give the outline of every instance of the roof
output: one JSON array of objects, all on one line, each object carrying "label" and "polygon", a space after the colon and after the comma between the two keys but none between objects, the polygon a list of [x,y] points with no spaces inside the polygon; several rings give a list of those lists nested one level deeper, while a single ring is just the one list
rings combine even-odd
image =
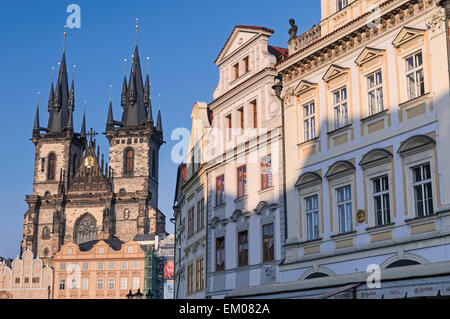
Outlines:
[{"label": "roof", "polygon": [[[113,250],[118,251],[121,249],[123,242],[121,241],[117,238],[112,238],[114,239],[109,239],[103,240],[107,245],[113,249]],[[92,249],[94,245],[95,245],[101,240],[95,240],[93,241],[87,242],[79,245],[79,247],[80,251],[84,252],[88,251]]]},{"label": "roof", "polygon": [[224,45],[218,55],[214,62],[215,63],[216,63],[231,39],[232,36],[236,29],[240,28],[244,29],[248,29],[257,30],[268,32],[273,34],[275,31],[271,29],[265,27],[257,26],[240,25],[236,25],[233,30],[230,34]]},{"label": "roof", "polygon": [[276,57],[277,63],[281,61],[283,59],[288,56],[289,52],[289,50],[285,48],[278,47],[272,46],[268,46],[268,50],[270,54],[274,55]]},{"label": "roof", "polygon": [[[226,298],[237,298],[258,296],[285,293],[343,286],[353,284],[362,283],[366,283],[368,274],[367,272],[354,273],[306,280],[301,280],[283,283],[276,283],[267,285],[237,289],[228,294]],[[387,281],[426,277],[445,275],[450,274],[450,262],[443,262],[439,263],[434,263],[392,268],[390,269],[383,269],[381,273],[381,282]]]},{"label": "roof", "polygon": [[142,241],[150,241],[155,240],[155,234],[139,234],[135,236],[133,240],[137,242]]}]

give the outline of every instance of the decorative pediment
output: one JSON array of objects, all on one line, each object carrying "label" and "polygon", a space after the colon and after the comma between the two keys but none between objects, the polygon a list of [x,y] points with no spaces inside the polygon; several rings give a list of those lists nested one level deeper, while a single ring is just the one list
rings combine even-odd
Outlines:
[{"label": "decorative pediment", "polygon": [[258,35],[263,34],[269,36],[273,34],[273,30],[267,29],[269,28],[250,26],[236,26],[229,37],[216,60],[215,63],[217,65],[221,64],[221,62],[231,55],[235,53],[238,49],[242,47],[257,37]]},{"label": "decorative pediment", "polygon": [[244,216],[242,217],[247,218],[250,216],[250,212],[242,212],[242,211],[238,209],[234,211],[230,219],[234,222],[236,222],[240,216]]},{"label": "decorative pediment", "polygon": [[372,60],[373,59],[383,55],[385,51],[386,50],[366,47],[361,53],[355,61],[355,63],[359,66],[363,65],[363,64]]},{"label": "decorative pediment", "polygon": [[217,217],[213,217],[209,223],[209,226],[213,229],[219,224],[224,224],[224,225],[228,223],[228,219],[221,219]]},{"label": "decorative pediment", "polygon": [[349,68],[346,68],[335,65],[331,65],[323,77],[323,80],[327,82],[341,75],[349,73],[348,72]]},{"label": "decorative pediment", "polygon": [[316,184],[320,184],[322,182],[322,178],[318,173],[312,172],[308,172],[303,174],[298,178],[298,179],[295,185],[295,187],[304,187],[311,186]]},{"label": "decorative pediment", "polygon": [[274,210],[278,208],[279,207],[278,204],[274,203],[268,203],[264,201],[261,201],[254,210],[255,213],[257,214],[261,214],[265,208],[268,208],[270,210]]},{"label": "decorative pediment", "polygon": [[298,96],[310,90],[317,88],[317,84],[316,83],[312,83],[308,81],[304,80],[302,80],[297,86],[294,90],[294,95]]},{"label": "decorative pediment", "polygon": [[425,31],[426,30],[418,29],[414,28],[404,27],[399,33],[396,37],[392,43],[395,47],[398,47],[411,40],[417,37],[422,36],[424,35]]},{"label": "decorative pediment", "polygon": [[389,151],[385,149],[374,149],[363,156],[363,157],[359,164],[361,167],[366,168],[371,166],[378,165],[391,161],[393,157],[393,154]]},{"label": "decorative pediment", "polygon": [[345,175],[353,173],[355,170],[355,166],[349,161],[339,161],[330,166],[325,176],[327,179],[331,179],[339,177]]},{"label": "decorative pediment", "polygon": [[428,136],[424,135],[419,135],[411,137],[402,143],[398,150],[398,154],[402,155],[403,156],[412,153],[418,152],[432,148],[433,148],[436,143],[436,141],[432,138]]}]

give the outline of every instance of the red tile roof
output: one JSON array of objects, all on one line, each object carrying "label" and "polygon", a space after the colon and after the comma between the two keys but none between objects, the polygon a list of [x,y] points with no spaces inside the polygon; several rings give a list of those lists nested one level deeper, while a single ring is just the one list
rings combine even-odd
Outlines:
[{"label": "red tile roof", "polygon": [[268,46],[268,49],[269,53],[270,53],[276,57],[277,63],[281,61],[283,59],[287,57],[289,53],[288,49],[279,47],[272,46]]}]

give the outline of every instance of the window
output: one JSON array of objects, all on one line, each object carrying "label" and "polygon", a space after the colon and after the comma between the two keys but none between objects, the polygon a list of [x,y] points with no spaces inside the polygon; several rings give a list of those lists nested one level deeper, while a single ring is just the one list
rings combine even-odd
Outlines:
[{"label": "window", "polygon": [[75,223],[74,237],[76,244],[80,244],[96,240],[97,238],[97,230],[96,221],[94,217],[88,213],[81,216]]},{"label": "window", "polygon": [[127,289],[128,285],[128,281],[126,277],[122,277],[120,280],[120,289],[123,290],[127,290],[128,288]]},{"label": "window", "polygon": [[121,269],[123,270],[127,270],[128,268],[128,262],[121,262]]},{"label": "window", "polygon": [[425,94],[423,62],[422,52],[420,52],[408,57],[405,59],[406,67],[407,94],[409,100],[421,96]]},{"label": "window", "polygon": [[50,238],[50,231],[48,227],[46,227],[48,226],[44,227],[42,235],[42,239],[47,240]]},{"label": "window", "polygon": [[346,7],[348,4],[348,0],[337,0],[337,11],[339,11]]},{"label": "window", "polygon": [[132,289],[135,290],[140,288],[140,278],[138,277],[133,277],[132,282]]},{"label": "window", "polygon": [[194,232],[194,207],[193,207],[188,210],[188,237],[189,237],[193,236]]},{"label": "window", "polygon": [[253,115],[253,128],[257,128],[258,126],[258,117],[257,102],[255,101],[253,102],[251,102],[251,104]]},{"label": "window", "polygon": [[98,270],[104,270],[104,262],[98,262]]},{"label": "window", "polygon": [[65,290],[65,279],[60,279],[59,282],[59,290]]},{"label": "window", "polygon": [[66,269],[66,264],[65,263],[61,263],[60,266],[60,271],[65,271]]},{"label": "window", "polygon": [[239,77],[239,63],[238,63],[233,66],[234,74],[234,80],[238,79]]},{"label": "window", "polygon": [[238,233],[238,266],[247,266],[248,264],[248,231],[243,231]]},{"label": "window", "polygon": [[24,277],[24,283],[27,284],[29,283],[29,278],[28,277]]},{"label": "window", "polygon": [[197,203],[197,231],[201,229],[205,226],[204,221],[204,198]]},{"label": "window", "polygon": [[224,183],[224,175],[220,175],[222,176],[217,177],[216,182],[216,206],[221,205],[225,203]]},{"label": "window", "polygon": [[71,266],[72,271],[78,271],[79,269],[79,267],[77,263],[72,263]]},{"label": "window", "polygon": [[110,262],[109,264],[109,268],[110,270],[114,270],[115,268],[115,262]]},{"label": "window", "polygon": [[232,135],[232,119],[231,114],[230,114],[226,116],[226,126],[227,136],[227,140],[230,140]]},{"label": "window", "polygon": [[115,278],[109,278],[108,281],[108,289],[110,290],[114,290],[115,288]]},{"label": "window", "polygon": [[204,289],[204,261],[205,260],[201,259],[196,262],[196,290],[199,291]]},{"label": "window", "polygon": [[263,233],[263,262],[267,262],[275,260],[274,259],[274,225],[275,224],[272,223],[265,225],[262,227]]},{"label": "window", "polygon": [[54,153],[50,153],[48,159],[48,169],[47,176],[48,180],[55,180],[56,172],[56,156]]},{"label": "window", "polygon": [[225,270],[225,244],[224,237],[222,237],[216,239],[216,271],[221,271]]},{"label": "window", "polygon": [[433,204],[432,190],[431,169],[430,164],[423,165],[412,168],[413,176],[414,201],[415,205],[416,216],[420,217],[432,215],[434,213]]},{"label": "window", "polygon": [[104,279],[102,278],[98,278],[97,281],[97,290],[103,290],[104,288]]},{"label": "window", "polygon": [[32,280],[33,285],[34,284],[38,284],[40,282],[40,278],[38,277],[33,277]]},{"label": "window", "polygon": [[89,279],[87,278],[82,278],[82,290],[88,290],[89,288]]},{"label": "window", "polygon": [[346,87],[343,88],[339,90],[338,90],[333,93],[333,97],[334,119],[334,129],[337,129],[345,126],[348,125],[348,112],[347,95],[347,91]]},{"label": "window", "polygon": [[241,109],[238,109],[239,114],[240,126],[241,129],[244,129],[244,112],[243,108],[239,108]]},{"label": "window", "polygon": [[98,250],[99,255],[100,254],[104,254],[105,252],[104,247],[99,247]]},{"label": "window", "polygon": [[271,154],[262,158],[261,163],[261,189],[263,190],[272,187],[272,169]]},{"label": "window", "polygon": [[19,278],[15,278],[15,282],[16,284],[20,284],[21,279]]},{"label": "window", "polygon": [[194,265],[192,264],[190,265],[188,265],[187,272],[187,293],[189,294],[193,293],[193,283],[194,277],[193,279],[194,274],[194,270],[193,269]]},{"label": "window", "polygon": [[369,110],[369,115],[373,115],[380,112],[384,110],[383,97],[382,75],[382,71],[377,71],[367,77],[368,102]]},{"label": "window", "polygon": [[247,195],[247,189],[246,171],[246,165],[242,166],[237,169],[237,197],[240,198],[241,198]]},{"label": "window", "polygon": [[140,269],[141,268],[140,265],[140,261],[134,261],[133,264],[133,269],[136,270]]},{"label": "window", "polygon": [[72,248],[68,248],[66,251],[67,256],[68,255],[72,255],[73,253],[73,252]]},{"label": "window", "polygon": [[249,70],[249,57],[245,57],[243,60],[244,64],[244,67],[245,73],[249,72],[250,68]]},{"label": "window", "polygon": [[315,110],[315,102],[312,102],[308,104],[303,106],[303,115],[304,137],[304,141],[308,141],[312,139],[316,138],[316,131]]},{"label": "window", "polygon": [[130,254],[134,253],[134,247],[130,246],[132,247],[128,247],[127,252]]},{"label": "window", "polygon": [[305,198],[306,208],[307,231],[307,236],[308,240],[315,240],[319,238],[319,222],[318,201],[318,197],[319,196],[315,195],[310,197]]},{"label": "window", "polygon": [[78,288],[77,280],[73,278],[72,280],[71,278],[71,289],[74,290]]},{"label": "window", "polygon": [[134,160],[134,153],[133,149],[129,148],[125,150],[125,154],[124,169],[124,173],[126,174],[130,174],[133,172]]},{"label": "window", "polygon": [[82,265],[82,270],[89,270],[89,262],[83,262]]},{"label": "window", "polygon": [[373,195],[375,218],[375,222],[377,226],[389,224],[391,222],[390,215],[390,208],[389,185],[389,181],[388,176],[382,176],[384,177],[379,177],[372,180],[373,186]]},{"label": "window", "polygon": [[340,233],[345,233],[353,231],[352,216],[352,205],[351,186],[345,186],[347,187],[337,188],[337,199],[338,215],[339,229]]}]

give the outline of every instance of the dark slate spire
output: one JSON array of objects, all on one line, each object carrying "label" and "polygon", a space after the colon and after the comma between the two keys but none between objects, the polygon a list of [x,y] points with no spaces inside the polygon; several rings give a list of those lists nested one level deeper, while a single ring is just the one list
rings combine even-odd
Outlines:
[{"label": "dark slate spire", "polygon": [[68,109],[74,111],[75,109],[74,92],[74,80],[72,79],[71,89],[70,92],[68,102]]},{"label": "dark slate spire", "polygon": [[113,112],[112,107],[112,101],[110,101],[109,106],[107,121],[106,130],[108,132],[113,130],[114,128]]},{"label": "dark slate spire", "polygon": [[[146,120],[147,116],[145,104],[144,99],[144,89],[141,69],[138,49],[137,45],[136,45],[134,54],[127,92],[126,99],[126,107],[125,105],[122,117],[123,127],[137,126],[142,125]],[[122,98],[123,101],[123,95]]]},{"label": "dark slate spire", "polygon": [[51,112],[52,111],[54,96],[54,87],[53,80],[52,78],[51,88],[49,96],[48,105],[48,112]]},{"label": "dark slate spire", "polygon": [[121,106],[126,107],[127,103],[127,90],[128,90],[127,86],[127,82],[126,75],[124,75],[123,85],[122,89],[121,100]]},{"label": "dark slate spire", "polygon": [[40,136],[40,131],[39,114],[39,95],[38,93],[37,102],[37,106],[36,111],[34,124],[33,129],[33,135],[32,133],[33,140],[38,139]]},{"label": "dark slate spire", "polygon": [[162,111],[158,110],[157,123],[156,129],[160,131],[161,133],[162,131],[162,127],[161,112]]},{"label": "dark slate spire", "polygon": [[80,133],[81,138],[86,138],[86,125],[85,112],[84,110],[82,124],[81,128]]},{"label": "dark slate spire", "polygon": [[68,82],[65,53],[63,53],[59,71],[58,79],[56,87],[56,91],[54,95],[49,122],[49,133],[60,133],[68,124],[69,111],[68,108],[69,101]]},{"label": "dark slate spire", "polygon": [[147,73],[144,92],[144,100],[145,106],[147,110],[147,121],[151,127],[152,126],[153,126],[152,108],[151,105],[151,91],[149,81],[149,76]]}]

